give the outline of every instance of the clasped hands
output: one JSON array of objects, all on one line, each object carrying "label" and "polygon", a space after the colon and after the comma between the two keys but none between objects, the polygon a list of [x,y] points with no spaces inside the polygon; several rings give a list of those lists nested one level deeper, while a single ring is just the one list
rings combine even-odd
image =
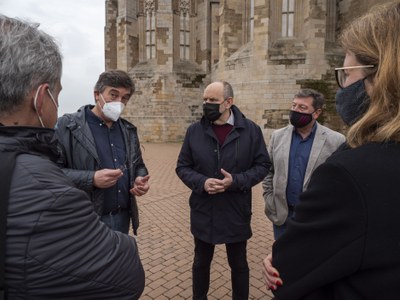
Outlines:
[{"label": "clasped hands", "polygon": [[223,169],[221,169],[221,172],[224,177],[223,179],[209,178],[205,181],[204,186],[204,190],[209,194],[215,194],[223,192],[227,190],[232,183],[233,179],[231,174],[227,172]]}]

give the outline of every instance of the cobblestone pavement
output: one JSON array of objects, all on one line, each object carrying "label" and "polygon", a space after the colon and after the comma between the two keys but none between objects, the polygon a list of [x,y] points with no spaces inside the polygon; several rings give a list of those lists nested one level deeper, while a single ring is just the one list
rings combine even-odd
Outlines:
[{"label": "cobblestone pavement", "polygon": [[[165,144],[145,144],[143,146],[143,156],[150,173],[150,191],[142,197],[138,198],[138,202],[140,213],[140,225],[138,239],[139,251],[146,274],[146,285],[141,300],[192,299],[191,269],[193,254],[193,237],[190,231],[188,198],[191,191],[179,180],[175,173],[176,161],[181,145],[177,143]],[[270,251],[273,238],[271,223],[266,219],[263,210],[262,188],[260,184],[253,188],[253,213],[252,222],[253,236],[248,242],[248,258],[250,270],[250,299],[271,299],[272,294],[264,288],[261,272],[261,262]],[[217,245],[211,269],[211,280],[208,300],[231,300],[231,292],[230,269],[228,264],[224,245]]]}]

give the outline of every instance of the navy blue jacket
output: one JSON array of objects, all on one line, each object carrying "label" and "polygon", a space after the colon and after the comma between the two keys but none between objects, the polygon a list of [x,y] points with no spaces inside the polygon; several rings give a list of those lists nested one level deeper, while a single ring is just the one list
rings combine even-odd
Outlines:
[{"label": "navy blue jacket", "polygon": [[[262,133],[260,127],[244,116],[236,106],[231,107],[236,123],[221,147],[209,121],[203,118],[188,128],[177,163],[176,173],[179,177],[192,191],[189,201],[191,212],[191,230],[193,235],[200,240],[213,244],[230,243],[244,241],[250,238],[252,234],[250,225],[252,210],[251,197],[251,188],[258,183],[266,176],[271,165]],[[221,168],[232,174],[233,182],[227,191],[210,196],[204,189],[204,183],[209,178],[218,178],[222,179]]]}]

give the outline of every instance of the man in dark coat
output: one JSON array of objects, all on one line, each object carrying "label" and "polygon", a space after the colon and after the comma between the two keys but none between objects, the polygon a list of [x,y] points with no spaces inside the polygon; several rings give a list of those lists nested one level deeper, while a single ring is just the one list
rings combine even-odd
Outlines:
[{"label": "man in dark coat", "polygon": [[249,289],[249,270],[246,255],[247,240],[251,237],[251,188],[258,183],[266,176],[271,165],[262,133],[260,127],[245,117],[233,103],[233,90],[229,83],[222,81],[218,81],[208,85],[204,92],[203,99],[203,118],[188,128],[177,163],[176,171],[178,176],[192,191],[189,201],[191,212],[191,231],[194,236],[195,248],[195,254],[193,266],[193,299],[207,299],[210,277],[210,266],[216,244],[225,244],[229,263],[231,270],[233,299],[238,300],[248,299]]},{"label": "man in dark coat", "polygon": [[10,167],[7,174],[2,176],[2,185],[10,176],[9,197],[0,194],[2,204],[8,202],[8,209],[0,211],[7,217],[0,219],[7,226],[0,229],[0,233],[5,233],[1,241],[2,253],[0,261],[4,259],[5,269],[4,275],[6,287],[0,286],[0,295],[4,295],[6,299],[28,299],[32,300],[53,299],[109,299],[128,300],[139,299],[144,287],[144,272],[139,256],[135,239],[128,235],[113,231],[100,221],[86,193],[76,188],[72,182],[55,163],[58,159],[59,149],[55,141],[53,128],[57,119],[58,98],[61,88],[62,59],[57,45],[50,36],[37,29],[37,25],[27,23],[0,15],[0,120],[0,160],[2,164],[0,171],[4,172],[9,161],[15,161],[15,168]]},{"label": "man in dark coat", "polygon": [[146,194],[149,189],[149,178],[148,171],[143,161],[136,126],[119,116],[131,97],[135,88],[133,81],[126,72],[119,70],[109,70],[100,74],[94,88],[95,105],[86,105],[80,108],[77,112],[60,117],[56,126],[56,135],[62,147],[62,158],[60,162],[66,175],[80,188],[86,191],[102,221],[112,229],[128,234],[129,230],[130,218],[132,222],[133,235],[136,235],[139,225],[139,212],[136,198]]}]

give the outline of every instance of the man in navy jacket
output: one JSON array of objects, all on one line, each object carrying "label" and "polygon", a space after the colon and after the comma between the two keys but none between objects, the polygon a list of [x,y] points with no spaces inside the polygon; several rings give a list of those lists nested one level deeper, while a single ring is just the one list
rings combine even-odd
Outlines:
[{"label": "man in navy jacket", "polygon": [[249,289],[249,270],[246,255],[247,240],[251,237],[251,188],[258,183],[266,176],[271,165],[262,133],[260,127],[243,115],[237,107],[233,105],[233,90],[229,83],[222,81],[212,83],[206,87],[203,97],[203,118],[188,128],[177,163],[176,171],[178,176],[192,191],[189,201],[191,212],[191,229],[195,242],[195,254],[193,266],[193,299],[207,299],[210,277],[210,266],[216,244],[225,244],[229,263],[231,268],[232,288],[233,299],[248,299]]}]

